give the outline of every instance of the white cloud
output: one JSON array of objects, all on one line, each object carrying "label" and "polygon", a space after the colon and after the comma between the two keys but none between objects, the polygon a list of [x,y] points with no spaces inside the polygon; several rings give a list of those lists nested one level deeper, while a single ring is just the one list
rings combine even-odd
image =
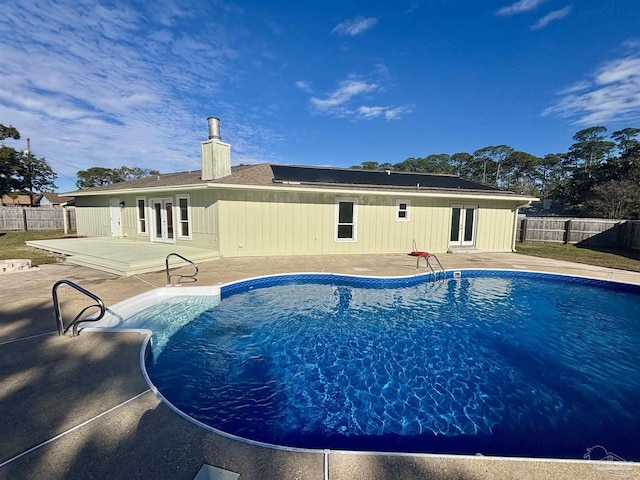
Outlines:
[{"label": "white cloud", "polygon": [[571,11],[571,6],[568,6],[561,9],[553,11],[547,14],[538,20],[535,24],[530,27],[531,30],[538,30],[543,28],[547,26],[550,22],[562,19],[569,15]]},{"label": "white cloud", "polygon": [[378,118],[383,118],[386,120],[395,120],[400,119],[403,115],[412,111],[413,107],[408,105],[404,106],[379,106],[359,105],[363,96],[368,97],[383,91],[382,87],[376,83],[366,81],[354,78],[351,78],[340,82],[338,88],[331,92],[325,98],[311,97],[310,102],[314,110],[318,113],[340,117],[345,117],[360,120],[370,120]]},{"label": "white cloud", "polygon": [[383,117],[387,120],[396,120],[401,118],[403,114],[409,113],[414,109],[410,106],[393,107],[377,106],[361,106],[356,109],[355,113],[360,117],[366,119],[372,119],[380,117]]},{"label": "white cloud", "polygon": [[378,20],[373,17],[364,17],[360,16],[353,19],[342,22],[334,27],[331,33],[340,36],[355,36],[372,28],[377,24]]},{"label": "white cloud", "polygon": [[308,93],[312,93],[311,83],[307,81],[296,81],[295,84],[296,87],[304,92]]},{"label": "white cloud", "polygon": [[631,56],[612,60],[606,63],[589,77],[589,81],[582,81],[575,83],[582,88],[578,89],[567,88],[561,91],[561,98],[555,105],[546,109],[541,115],[555,115],[565,118],[570,118],[575,125],[588,125],[601,124],[609,122],[635,121],[640,120],[640,56]]},{"label": "white cloud", "polygon": [[[262,146],[277,136],[246,124],[243,116],[221,99],[220,86],[238,75],[234,63],[239,62],[241,53],[232,47],[233,30],[211,17],[202,29],[184,28],[185,22],[190,26],[200,13],[173,0],[162,0],[153,4],[121,5],[97,4],[88,0],[70,1],[25,0],[4,5],[0,23],[0,43],[2,47],[0,106],[0,123],[16,125],[24,138],[30,136],[35,154],[47,157],[60,176],[75,179],[77,170],[97,165],[114,168],[123,165],[149,167],[168,172],[199,168],[199,141],[206,139],[206,116],[213,115],[223,116],[223,137],[234,145],[234,160],[252,155],[258,157],[265,151]],[[29,32],[28,35],[15,35],[16,31]]]},{"label": "white cloud", "polygon": [[522,13],[528,12],[536,9],[536,8],[547,0],[520,0],[513,4],[503,7],[496,11],[495,15],[502,16],[511,16]]},{"label": "white cloud", "polygon": [[374,83],[370,83],[359,80],[345,80],[340,83],[338,88],[328,95],[327,99],[320,99],[316,97],[312,97],[310,101],[315,108],[324,112],[334,110],[349,101],[355,96],[374,91],[379,87]]}]

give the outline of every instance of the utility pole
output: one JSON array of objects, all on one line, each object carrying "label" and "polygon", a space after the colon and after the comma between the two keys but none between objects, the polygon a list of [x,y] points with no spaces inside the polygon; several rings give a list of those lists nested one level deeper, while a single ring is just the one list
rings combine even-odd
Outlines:
[{"label": "utility pole", "polygon": [[28,171],[29,187],[29,191],[30,207],[33,207],[33,201],[32,170],[32,166],[30,161],[31,159],[30,142],[30,138],[27,138],[27,148],[23,152],[23,158],[25,162]]}]

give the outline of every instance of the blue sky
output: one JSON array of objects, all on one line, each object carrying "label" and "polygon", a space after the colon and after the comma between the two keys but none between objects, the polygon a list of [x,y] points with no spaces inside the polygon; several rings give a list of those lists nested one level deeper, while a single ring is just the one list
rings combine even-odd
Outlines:
[{"label": "blue sky", "polygon": [[[401,0],[392,2],[338,1],[217,1],[175,2],[171,0],[105,3],[70,0],[4,2],[0,19],[0,123],[17,127],[24,138],[30,137],[33,154],[46,157],[58,174],[58,191],[73,190],[77,171],[93,166],[117,167],[124,165],[159,169],[162,173],[199,169],[199,142],[207,138],[207,116],[219,116],[223,140],[232,144],[232,164],[268,162],[290,164],[348,166],[368,161],[396,163],[410,157],[475,150],[489,145],[506,144],[539,156],[567,150],[574,132],[591,125],[606,125],[610,131],[640,124],[640,2],[636,0]],[[5,142],[22,150],[24,140]]]}]

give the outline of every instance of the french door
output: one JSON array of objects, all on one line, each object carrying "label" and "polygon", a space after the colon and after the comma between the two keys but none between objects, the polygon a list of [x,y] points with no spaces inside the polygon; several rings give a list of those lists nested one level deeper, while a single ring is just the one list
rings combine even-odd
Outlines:
[{"label": "french door", "polygon": [[476,239],[477,205],[458,205],[454,204],[452,207],[452,215],[450,241],[450,246],[474,246]]},{"label": "french door", "polygon": [[163,199],[152,199],[151,204],[153,223],[152,236],[152,240],[157,242],[174,243],[173,212],[173,200],[169,198]]}]

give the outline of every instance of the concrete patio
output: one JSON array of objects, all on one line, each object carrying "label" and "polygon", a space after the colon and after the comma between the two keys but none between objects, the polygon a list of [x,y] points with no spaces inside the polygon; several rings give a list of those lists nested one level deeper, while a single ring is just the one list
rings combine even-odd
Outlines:
[{"label": "concrete patio", "polygon": [[[50,287],[60,279],[69,279],[96,294],[108,305],[165,284],[164,271],[123,277],[72,264],[43,265],[39,270],[0,275],[0,479],[45,479],[123,478],[192,480],[204,463],[240,474],[240,479],[455,479],[466,480],[506,478],[531,479],[640,479],[640,464],[610,462],[560,461],[426,455],[379,455],[345,452],[312,453],[283,451],[244,443],[211,433],[180,417],[161,402],[149,388],[138,368],[142,336],[135,333],[104,333],[84,332],[76,338],[57,336]],[[329,272],[369,275],[414,275],[416,259],[405,255],[271,257],[223,259],[201,264],[197,285],[213,285],[258,275],[289,272]],[[573,274],[640,284],[640,274],[511,254],[440,255],[445,268],[512,268]],[[64,318],[72,318],[86,303],[79,293],[62,286],[60,293]]]}]

